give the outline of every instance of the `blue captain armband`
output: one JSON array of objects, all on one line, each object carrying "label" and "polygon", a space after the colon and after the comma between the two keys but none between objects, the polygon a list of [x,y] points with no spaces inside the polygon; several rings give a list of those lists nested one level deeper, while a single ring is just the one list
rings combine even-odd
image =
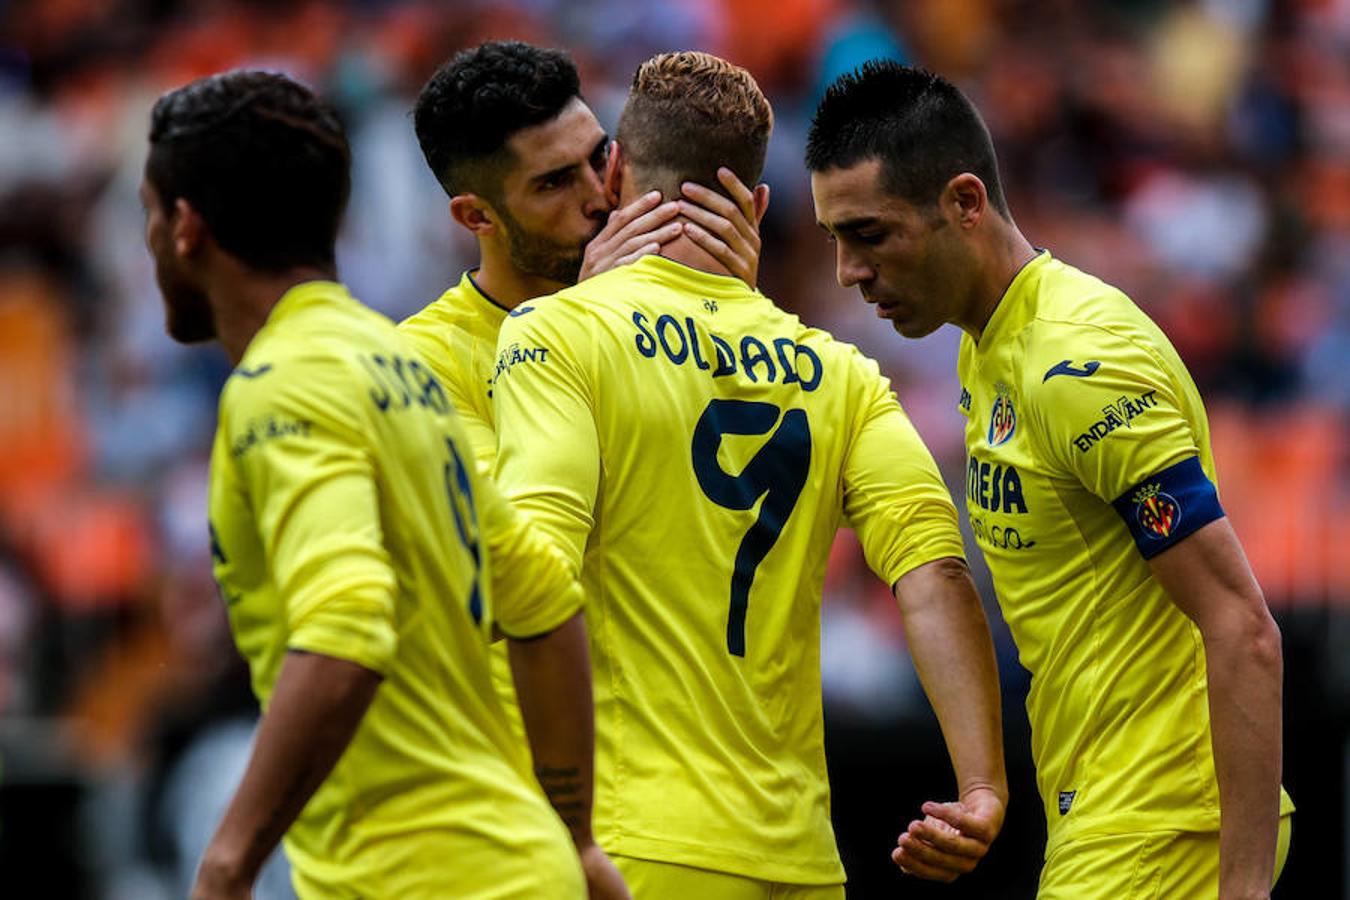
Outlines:
[{"label": "blue captain armband", "polygon": [[1198,458],[1193,456],[1158,472],[1127,490],[1113,501],[1113,506],[1124,521],[1144,558],[1148,559],[1173,546],[1203,526],[1224,516],[1214,485],[1205,473]]}]

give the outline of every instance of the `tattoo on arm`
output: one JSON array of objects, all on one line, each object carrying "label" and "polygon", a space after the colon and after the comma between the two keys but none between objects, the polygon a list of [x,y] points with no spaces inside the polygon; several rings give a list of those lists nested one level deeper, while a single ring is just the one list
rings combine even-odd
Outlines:
[{"label": "tattoo on arm", "polygon": [[542,766],[536,768],[536,776],[550,802],[569,829],[573,831],[584,824],[586,804],[582,795],[582,785],[580,769],[576,767],[558,768]]}]

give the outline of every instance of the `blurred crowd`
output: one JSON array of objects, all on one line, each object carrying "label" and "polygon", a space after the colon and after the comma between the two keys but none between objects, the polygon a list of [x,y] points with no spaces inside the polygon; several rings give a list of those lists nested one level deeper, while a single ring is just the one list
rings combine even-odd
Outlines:
[{"label": "blurred crowd", "polygon": [[[1350,479],[1345,475],[1350,415],[1350,3],[1345,0],[680,0],[505,0],[298,2],[207,0],[16,0],[0,5],[0,788],[69,778],[95,782],[95,838],[70,838],[97,856],[87,867],[118,873],[114,895],[152,897],[151,882],[176,890],[192,846],[183,785],[245,744],[253,709],[211,580],[205,520],[206,463],[225,361],[217,351],[176,346],[165,335],[137,197],[150,105],[161,92],[198,76],[242,65],[284,69],[315,86],[340,109],[354,144],[354,189],[338,256],[342,275],[359,297],[397,319],[431,301],[476,259],[417,148],[408,111],[423,81],[457,49],[502,36],[569,48],[579,65],[586,99],[612,129],[635,65],[663,49],[705,48],[751,69],[774,104],[777,122],[765,178],[772,188],[760,277],[766,294],[879,359],[954,486],[963,484],[954,330],[904,342],[834,280],[832,248],[815,224],[801,150],[811,111],[828,82],[866,59],[883,55],[923,64],[953,79],[972,95],[990,123],[1015,219],[1034,243],[1124,289],[1160,323],[1177,345],[1209,404],[1223,498],[1275,609],[1350,607]],[[895,718],[918,696],[893,602],[844,537],[828,577],[824,656],[828,702],[848,716]]]}]

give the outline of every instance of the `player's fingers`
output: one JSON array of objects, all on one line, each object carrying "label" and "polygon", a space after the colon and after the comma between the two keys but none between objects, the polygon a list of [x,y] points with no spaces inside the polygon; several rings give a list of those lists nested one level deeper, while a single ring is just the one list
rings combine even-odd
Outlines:
[{"label": "player's fingers", "polygon": [[955,802],[941,803],[927,802],[922,805],[922,810],[926,816],[930,816],[946,823],[966,835],[989,843],[996,834],[994,824],[983,817],[972,815],[963,803]]},{"label": "player's fingers", "polygon": [[896,852],[907,868],[925,867],[931,870],[949,872],[954,876],[973,870],[978,860],[945,852],[917,838],[911,834],[907,833],[901,835],[897,843]]},{"label": "player's fingers", "polygon": [[717,214],[725,218],[730,219],[738,215],[744,216],[744,212],[736,201],[727,197],[713,189],[695,182],[686,181],[681,184],[681,194],[694,204]]},{"label": "player's fingers", "polygon": [[671,221],[678,214],[678,205],[672,201],[655,207],[637,215],[619,217],[616,212],[592,241],[592,245],[603,248],[628,241],[635,237],[641,237]]},{"label": "player's fingers", "polygon": [[643,245],[635,251],[616,260],[614,264],[611,268],[615,268],[632,263],[644,256],[658,253],[660,249],[660,244],[652,242]]},{"label": "player's fingers", "polygon": [[616,231],[624,227],[632,221],[658,207],[661,203],[661,191],[652,190],[622,207],[616,209],[610,213],[607,225],[614,226]]},{"label": "player's fingers", "polygon": [[689,220],[716,234],[729,244],[735,243],[744,246],[747,242],[747,236],[734,225],[732,221],[722,215],[681,199],[679,212]]},{"label": "player's fingers", "polygon": [[944,822],[930,817],[922,822],[912,823],[908,832],[911,836],[945,854],[977,861],[983,857],[989,848],[987,843],[967,836]]},{"label": "player's fingers", "polygon": [[727,167],[723,166],[718,169],[718,180],[728,192],[740,211],[745,220],[753,226],[755,222],[755,215],[754,196],[752,190],[740,180],[738,176]]},{"label": "player's fingers", "polygon": [[616,250],[617,254],[625,255],[640,247],[650,243],[664,244],[679,237],[683,232],[683,224],[679,222],[672,222],[652,230],[644,231],[627,238]]},{"label": "player's fingers", "polygon": [[902,846],[896,848],[891,855],[893,861],[903,873],[928,880],[950,882],[956,879],[961,873],[938,865],[934,865],[914,855],[908,848]]},{"label": "player's fingers", "polygon": [[687,222],[683,224],[684,234],[719,261],[725,265],[732,263],[736,260],[735,254],[726,242],[695,223]]}]

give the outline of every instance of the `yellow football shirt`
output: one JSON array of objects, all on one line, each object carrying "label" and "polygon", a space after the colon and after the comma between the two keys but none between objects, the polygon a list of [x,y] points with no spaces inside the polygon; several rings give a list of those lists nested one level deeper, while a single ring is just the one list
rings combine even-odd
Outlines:
[{"label": "yellow football shirt", "polygon": [[[496,343],[499,330],[508,312],[477,285],[472,271],[466,271],[456,286],[446,291],[435,301],[399,324],[398,328],[440,381],[458,412],[467,434],[479,472],[486,477],[491,477],[496,451],[496,436],[492,421],[491,385],[496,362]],[[490,658],[493,684],[519,743],[526,740],[523,721],[520,716],[506,643],[498,642],[491,647]]]},{"label": "yellow football shirt", "polygon": [[400,323],[398,328],[432,370],[450,396],[473,446],[474,456],[482,473],[491,474],[497,440],[492,423],[491,383],[496,360],[497,335],[508,311],[479,288],[471,271],[465,271],[457,285],[444,292],[438,299]]},{"label": "yellow football shirt", "polygon": [[238,647],[249,663],[254,689],[265,708],[288,649],[349,659],[384,678],[350,746],[285,837],[297,887],[307,897],[584,896],[580,872],[568,835],[533,780],[523,748],[513,738],[489,680],[486,638],[494,620],[507,633],[528,636],[554,628],[580,608],[580,587],[546,539],[525,528],[464,450],[464,435],[442,386],[385,318],[358,303],[336,282],[308,282],[283,295],[223,390],[211,467],[210,518],[215,570]]},{"label": "yellow football shirt", "polygon": [[874,363],[822,331],[810,329],[734,278],[703,273],[663,258],[650,256],[514,310],[501,329],[495,386],[499,487],[581,567],[595,674],[597,738],[595,826],[601,845],[614,854],[683,864],[777,882],[830,885],[844,880],[830,821],[821,711],[819,623],[823,576],[835,531],[846,521],[857,531],[871,568],[890,584],[921,563],[963,555],[953,506],[932,460]]},{"label": "yellow football shirt", "polygon": [[1201,634],[1152,577],[1147,559],[1221,516],[1206,415],[1195,385],[1165,335],[1122,293],[1042,252],[1021,270],[1003,296],[978,344],[965,335],[958,360],[967,452],[967,506],[972,529],[992,572],[999,601],[1032,684],[1027,702],[1038,781],[1049,828],[1048,852],[1077,835],[1161,830],[1218,830],[1219,802],[1210,735],[1205,660]]}]

